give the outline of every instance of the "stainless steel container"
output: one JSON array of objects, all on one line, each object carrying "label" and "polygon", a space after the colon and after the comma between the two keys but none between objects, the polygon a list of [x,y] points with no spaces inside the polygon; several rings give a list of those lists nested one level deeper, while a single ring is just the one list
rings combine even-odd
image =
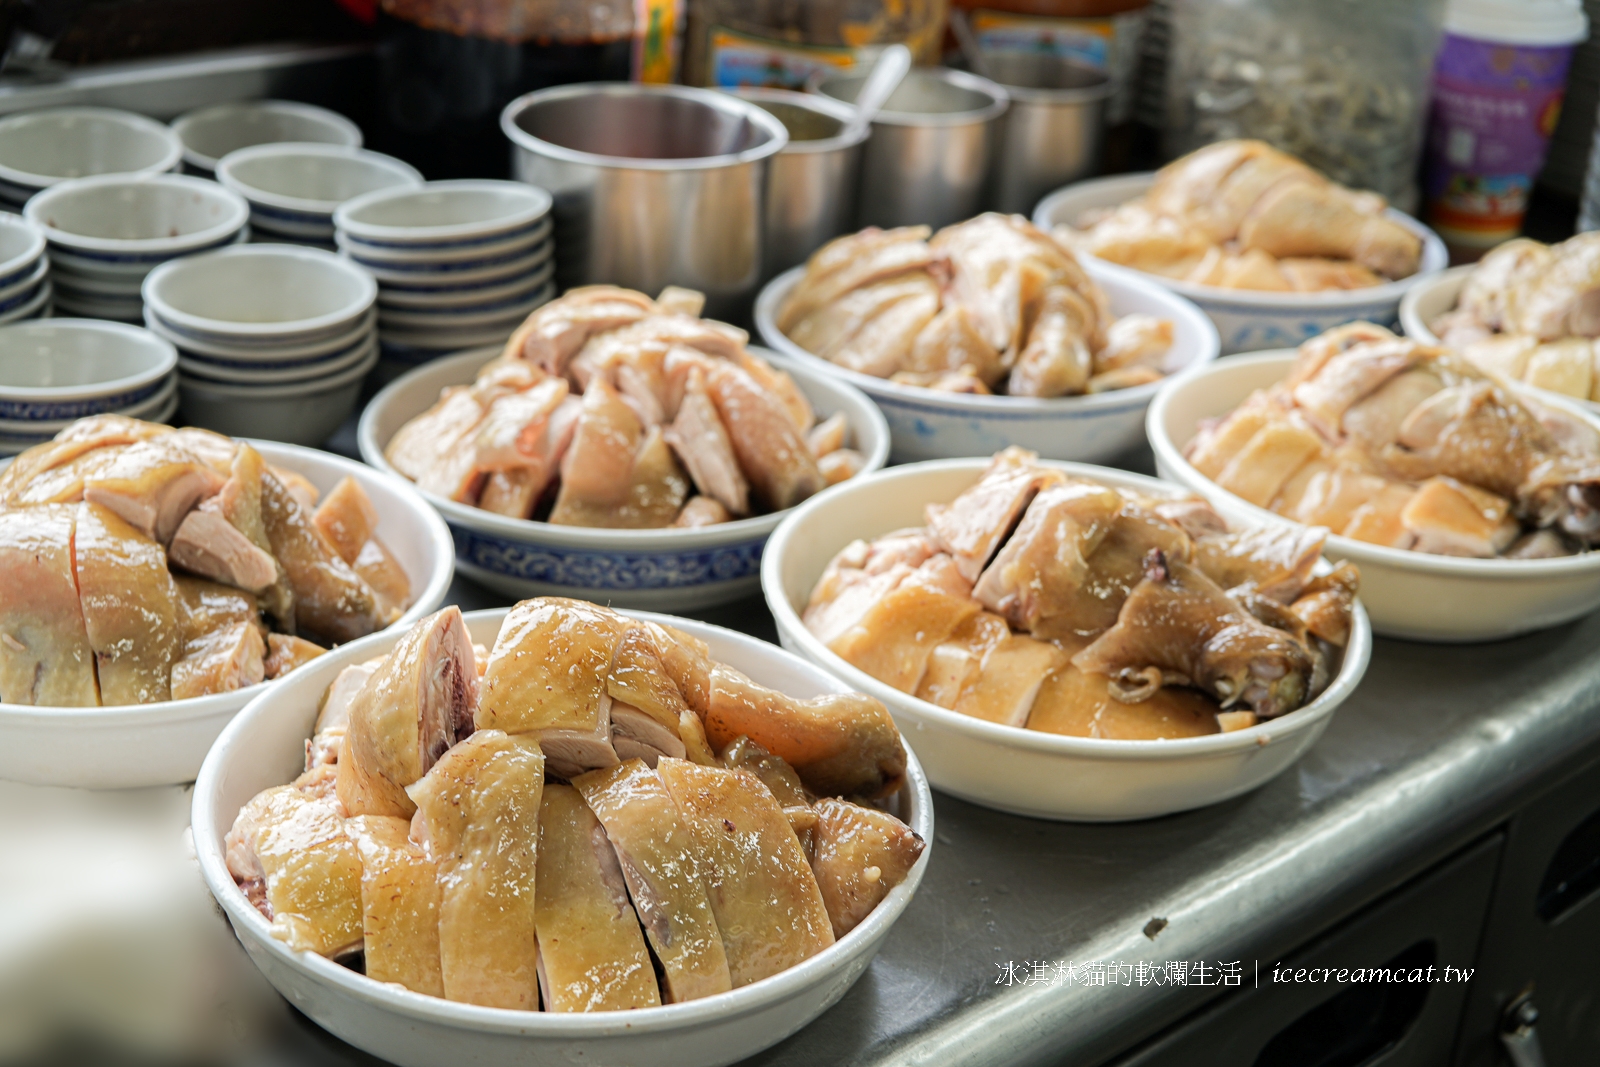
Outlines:
[{"label": "stainless steel container", "polygon": [[779,89],[740,88],[733,93],[777,117],[788,130],[789,142],[769,163],[765,217],[763,278],[769,278],[805,261],[821,244],[853,229],[862,145],[870,133],[866,127],[853,131],[849,128],[854,111],[848,106],[823,96]]},{"label": "stainless steel container", "polygon": [[[1006,90],[989,79],[945,68],[913,68],[872,123],[872,135],[865,147],[858,198],[857,224],[887,227],[918,224],[942,226],[971,217],[983,210],[986,178],[999,141],[999,121],[1009,105]],[[865,74],[827,76],[816,85],[822,94],[850,103],[865,80]]]},{"label": "stainless steel container", "polygon": [[611,283],[654,294],[671,283],[706,293],[708,315],[727,317],[742,316],[761,279],[761,240],[767,166],[789,139],[783,123],[762,109],[726,94],[696,88],[594,82],[546,89],[516,99],[501,112],[501,128],[512,143],[514,176],[552,192],[557,282],[562,289],[584,284]]},{"label": "stainless steel container", "polygon": [[1105,108],[1114,88],[1106,74],[1050,53],[1011,51],[984,51],[984,72],[1005,87],[1012,103],[1002,123],[1001,145],[994,169],[990,202],[996,210],[1030,215],[1041,196],[1065,184],[1091,176],[1098,170],[1104,140]]}]

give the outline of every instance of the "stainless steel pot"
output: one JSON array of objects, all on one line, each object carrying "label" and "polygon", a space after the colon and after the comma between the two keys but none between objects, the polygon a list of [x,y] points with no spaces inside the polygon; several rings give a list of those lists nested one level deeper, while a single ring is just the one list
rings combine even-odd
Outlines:
[{"label": "stainless steel pot", "polygon": [[[914,68],[891,96],[872,124],[872,135],[865,147],[858,201],[857,225],[895,226],[921,224],[938,227],[972,217],[983,210],[986,178],[999,141],[998,123],[1009,105],[1006,90],[989,79],[945,68]],[[819,93],[851,103],[866,78],[863,74],[829,75],[817,83]]]},{"label": "stainless steel pot", "polygon": [[821,244],[853,229],[862,146],[870,131],[866,128],[849,130],[852,108],[826,97],[780,89],[742,88],[732,92],[773,115],[786,126],[790,142],[769,163],[765,218],[763,278],[769,278],[805,261]]},{"label": "stainless steel pot", "polygon": [[1114,88],[1105,74],[1051,53],[987,50],[982,55],[984,72],[1004,87],[1012,102],[1003,122],[1001,144],[995,166],[991,205],[999,211],[1031,214],[1039,198],[1058,187],[1090,176],[1098,170],[1104,138],[1105,108]]},{"label": "stainless steel pot", "polygon": [[789,140],[783,123],[757,106],[723,93],[679,86],[591,83],[550,88],[515,99],[501,114],[501,128],[513,146],[513,172],[518,179],[547,189],[554,197],[556,280],[562,289],[584,284],[611,283],[654,294],[671,283],[705,292],[708,315],[741,316],[761,279],[761,240],[767,165]]}]

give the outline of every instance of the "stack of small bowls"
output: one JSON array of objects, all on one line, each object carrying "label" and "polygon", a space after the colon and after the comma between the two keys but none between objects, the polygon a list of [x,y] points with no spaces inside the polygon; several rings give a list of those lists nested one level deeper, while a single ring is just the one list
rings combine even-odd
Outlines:
[{"label": "stack of small bowls", "polygon": [[44,316],[49,312],[52,289],[48,276],[49,261],[45,254],[46,242],[37,227],[19,216],[0,213],[0,325]]},{"label": "stack of small bowls", "polygon": [[395,158],[362,149],[340,145],[277,143],[239,149],[223,157],[216,167],[217,181],[243,196],[250,206],[252,239],[259,242],[290,242],[334,249],[334,212],[343,203],[369,193],[390,188],[419,186],[424,179],[413,167]]},{"label": "stack of small bowls", "polygon": [[202,177],[213,177],[221,158],[239,149],[262,144],[288,142],[333,144],[360,148],[363,143],[361,131],[352,121],[342,115],[320,107],[282,100],[256,100],[219,104],[187,113],[173,122],[172,129],[181,142],[184,171]]},{"label": "stack of small bowls", "polygon": [[242,241],[248,233],[249,208],[241,196],[212,182],[174,174],[110,175],[66,181],[49,188],[28,202],[23,215],[41,230],[48,241],[55,309],[63,314],[136,323],[142,321],[141,285],[148,273],[165,262]]},{"label": "stack of small bowls", "polygon": [[181,411],[185,422],[234,436],[258,437],[307,445],[321,445],[353,411],[365,377],[378,360],[374,304],[377,293],[372,277],[343,258],[318,249],[268,244],[231,248],[168,263],[151,272],[144,284],[145,322],[152,331],[177,346]]},{"label": "stack of small bowls", "polygon": [[349,201],[333,213],[340,252],[378,279],[378,331],[386,372],[391,373],[463,349],[501,343],[531,312],[554,296],[550,209],[553,200],[546,191],[521,183],[498,181],[449,181],[378,191]]},{"label": "stack of small bowls", "polygon": [[0,120],[0,209],[18,213],[35,193],[69,179],[111,174],[152,174],[174,170],[180,162],[183,148],[172,128],[139,115],[114,109],[87,107],[63,107],[20,113]]},{"label": "stack of small bowls", "polygon": [[177,409],[175,369],[178,357],[173,345],[146,330],[123,324],[81,319],[56,319],[0,326],[0,455],[12,455],[50,439],[76,419],[99,414],[118,414],[158,422],[170,421]]}]

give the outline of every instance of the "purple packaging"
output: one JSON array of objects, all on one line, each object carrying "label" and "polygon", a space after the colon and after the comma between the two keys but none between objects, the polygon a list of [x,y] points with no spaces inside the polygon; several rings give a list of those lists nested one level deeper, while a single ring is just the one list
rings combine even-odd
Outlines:
[{"label": "purple packaging", "polygon": [[1449,244],[1489,247],[1520,233],[1529,192],[1543,164],[1560,112],[1573,45],[1540,46],[1500,43],[1446,33],[1435,64],[1424,186],[1427,217]]}]

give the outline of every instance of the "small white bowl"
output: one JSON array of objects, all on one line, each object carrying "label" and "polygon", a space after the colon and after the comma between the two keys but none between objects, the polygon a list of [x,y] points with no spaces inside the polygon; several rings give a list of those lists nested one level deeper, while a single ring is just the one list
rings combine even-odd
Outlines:
[{"label": "small white bowl", "polygon": [[[552,595],[576,597],[628,607],[692,610],[739,599],[757,589],[762,548],[784,514],[779,512],[697,529],[612,530],[558,525],[506,517],[430,494],[423,494],[445,517],[456,539],[461,571],[484,585],[513,597]],[[394,474],[383,449],[400,427],[435,404],[443,387],[472,383],[479,369],[501,351],[490,347],[430,362],[388,385],[366,406],[357,431],[362,459],[380,470]],[[855,389],[805,367],[773,363],[790,372],[821,418],[842,411],[850,424],[851,445],[866,457],[864,472],[880,469],[888,456],[889,434],[880,412]]]},{"label": "small white bowl", "polygon": [[194,357],[179,349],[178,369],[186,379],[202,379],[209,382],[267,386],[306,382],[339,374],[359,364],[371,366],[378,348],[377,336],[370,334],[353,347],[324,359],[280,364],[239,363]]},{"label": "small white bowl", "polygon": [[[52,244],[47,255],[51,262],[51,278],[66,279],[80,289],[99,292],[106,296],[138,297],[144,279],[153,268],[165,262],[182,256],[158,256],[145,260],[134,257],[112,259],[97,254],[91,258],[80,256],[58,244]],[[228,238],[206,247],[184,252],[180,255],[198,254],[247,243],[251,232],[247,223]]]},{"label": "small white bowl", "polygon": [[259,228],[333,238],[332,213],[344,202],[380,189],[421,186],[423,176],[413,167],[393,157],[355,147],[322,144],[272,143],[239,149],[223,157],[216,168],[217,181],[243,196],[251,205],[253,223]]},{"label": "small white bowl", "polygon": [[508,282],[494,282],[484,285],[447,286],[431,289],[403,289],[388,285],[380,286],[378,297],[379,307],[400,310],[453,310],[485,307],[525,298],[550,280],[554,270],[553,261],[548,261],[545,266],[527,275],[517,277]]},{"label": "small white bowl", "polygon": [[348,333],[375,303],[377,285],[368,274],[332,253],[296,246],[268,244],[243,246],[167,263],[150,273],[142,288],[143,299],[170,330],[184,337],[222,344],[276,346],[304,344]]},{"label": "small white bowl", "polygon": [[[1438,345],[1443,344],[1430,326],[1438,317],[1455,308],[1460,294],[1476,265],[1470,264],[1446,270],[1421,281],[1407,292],[1400,305],[1400,323],[1405,335],[1425,344]],[[1572,396],[1519,383],[1519,387],[1531,395],[1545,400],[1554,399],[1580,405],[1592,413],[1600,414],[1600,401]]]},{"label": "small white bowl", "polygon": [[20,216],[8,213],[0,213],[0,297],[4,296],[37,273],[47,242],[37,226]]},{"label": "small white bowl", "polygon": [[140,403],[160,391],[176,366],[177,354],[173,346],[148,331],[132,326],[94,320],[65,318],[9,325],[0,329],[0,419],[16,422],[50,422],[114,411]]},{"label": "small white bowl", "polygon": [[340,249],[359,262],[387,267],[397,270],[466,269],[502,262],[519,255],[529,256],[540,250],[548,252],[553,226],[548,217],[533,226],[486,241],[440,247],[427,245],[392,246],[367,244],[341,232],[336,234],[335,240]]},{"label": "small white bowl", "polygon": [[396,309],[380,306],[379,315],[380,329],[412,330],[417,329],[469,330],[482,327],[497,326],[509,320],[512,331],[530,314],[553,296],[553,287],[547,286],[522,297],[479,309]]},{"label": "small white bowl", "polygon": [[5,288],[0,294],[0,316],[14,311],[36,298],[41,290],[51,285],[48,276],[48,260],[41,258],[32,273],[21,281]]},{"label": "small white bowl", "polygon": [[[883,701],[919,752],[934,787],[980,805],[1031,817],[1080,821],[1117,821],[1149,818],[1212,804],[1253,790],[1284,771],[1314,743],[1363,676],[1370,654],[1371,634],[1359,603],[1340,669],[1328,687],[1315,701],[1287,715],[1232,733],[1156,741],[1116,740],[1058,735],[986,722],[907,695],[853,666],[825,647],[804,625],[800,614],[828,564],[848,543],[923,524],[926,504],[949,502],[978,480],[990,462],[989,458],[936,461],[886,470],[862,480],[843,483],[798,506],[773,535],[762,565],[762,586],[783,646],[828,670],[850,686]],[[1073,463],[1046,462],[1047,467],[1156,495],[1182,495],[1181,488],[1127,472]]]},{"label": "small white bowl", "polygon": [[[1539,630],[1583,616],[1600,606],[1600,551],[1547,560],[1470,559],[1393,549],[1332,534],[1324,551],[1329,559],[1354,562],[1361,571],[1361,594],[1375,631],[1385,636],[1444,643],[1488,641]],[[1231,522],[1294,524],[1291,520],[1251,504],[1216,485],[1190,465],[1182,454],[1202,419],[1224,416],[1236,408],[1250,393],[1281,381],[1295,360],[1294,351],[1274,351],[1227,359],[1168,381],[1151,407],[1146,425],[1159,474],[1206,497]],[[1571,401],[1544,392],[1538,400],[1572,413],[1600,431],[1600,419]]]},{"label": "small white bowl", "polygon": [[51,282],[47,280],[43,284],[27,302],[0,316],[0,325],[48,317],[51,313],[53,290]]},{"label": "small white bowl", "polygon": [[[718,1067],[746,1058],[796,1032],[845,995],[867,967],[916,892],[934,846],[933,802],[916,756],[908,752],[907,785],[893,803],[897,813],[927,844],[907,877],[858,926],[826,950],[781,973],[733,991],[685,1003],[625,1012],[565,1013],[511,1011],[452,1002],[379,983],[312,952],[294,952],[270,934],[269,924],[238,889],[226,867],[224,839],[239,811],[259,790],[290,781],[299,772],[322,694],[342,667],[388,651],[399,637],[387,634],[355,642],[300,669],[292,678],[253,701],[224,732],[206,760],[195,788],[192,825],[196,852],[204,879],[254,962],[273,985],[318,1024],[342,1040],[403,1067],[469,1062],[480,1067],[539,1067],[590,1062],[622,1067]],[[712,655],[762,683],[799,698],[846,691],[835,678],[767,643],[704,623],[665,616],[642,615],[673,625],[709,643]],[[469,612],[465,617],[473,640],[492,646],[506,611]]]},{"label": "small white bowl", "polygon": [[[387,347],[398,349],[444,351],[457,351],[502,343],[509,338],[519,324],[519,320],[507,320],[502,322],[485,326],[454,328],[450,327],[426,328],[416,327],[404,329],[385,325],[380,321],[379,334],[381,343]],[[551,287],[539,294],[538,303],[542,305],[555,295]]]},{"label": "small white bowl", "polygon": [[54,309],[63,315],[87,319],[99,319],[135,325],[140,323],[142,316],[142,303],[137,299],[107,298],[73,292],[58,284],[52,298]]},{"label": "small white bowl", "polygon": [[230,345],[196,339],[172,328],[151,309],[145,307],[143,315],[146,328],[176,345],[182,354],[198,359],[266,369],[275,364],[296,364],[305,361],[320,360],[343,354],[372,336],[376,327],[376,313],[372,311],[359,319],[345,332],[300,345]]},{"label": "small white bowl", "polygon": [[[176,402],[177,379],[175,374],[170,374],[158,384],[157,390],[126,406],[112,407],[106,412],[149,421],[158,421],[154,416]],[[76,417],[56,420],[38,420],[16,421],[0,418],[0,436],[25,436],[41,441],[49,439],[75,422]]]},{"label": "small white bowl", "polygon": [[97,175],[153,174],[174,170],[183,150],[176,134],[167,126],[131,112],[99,107],[62,107],[25,112],[0,119],[0,195],[19,205],[35,192],[66,180]]},{"label": "small white bowl", "polygon": [[64,181],[35,196],[24,209],[24,216],[44,232],[58,270],[80,266],[90,271],[142,274],[158,263],[234,241],[248,221],[248,206],[241,196],[212,182],[182,175],[154,174],[146,175],[109,175]]},{"label": "small white bowl", "polygon": [[486,263],[473,262],[435,265],[425,269],[397,269],[369,261],[360,263],[361,268],[367,271],[386,288],[434,291],[444,287],[455,287],[480,283],[505,284],[515,280],[523,280],[543,270],[552,259],[550,246],[537,246],[532,253]]},{"label": "small white bowl", "polygon": [[[802,265],[777,276],[763,288],[755,304],[755,321],[761,340],[793,363],[800,363],[858,387],[876,402],[886,415],[893,439],[893,462],[989,455],[1013,443],[1047,458],[1084,461],[1108,461],[1139,445],[1143,439],[1143,416],[1160,382],[1093,395],[1045,399],[959,394],[900,384],[847,369],[807,352],[776,328],[777,312],[806,271]],[[1140,311],[1173,321],[1176,330],[1165,368],[1169,374],[1214,360],[1219,352],[1218,336],[1210,321],[1188,301],[1130,271],[1097,262],[1085,264],[1092,278],[1103,288],[1117,317]]]},{"label": "small white bowl", "polygon": [[333,218],[340,232],[365,244],[380,247],[430,246],[435,250],[495,242],[513,232],[534,226],[549,213],[553,202],[549,192],[521,182],[462,180],[431,182],[417,188],[378,191],[343,204]]},{"label": "small white bowl", "polygon": [[345,370],[308,380],[270,384],[224,383],[179,374],[180,407],[185,423],[236,436],[251,436],[314,447],[327,441],[356,408],[364,378],[378,362],[378,352],[370,349],[367,356]]},{"label": "small white bowl", "polygon": [[[1224,354],[1292,346],[1343,323],[1361,319],[1391,326],[1397,321],[1400,298],[1422,278],[1448,266],[1448,252],[1435,232],[1415,219],[1391,208],[1385,215],[1419,236],[1424,244],[1418,272],[1407,278],[1366,289],[1333,291],[1313,294],[1238,290],[1190,283],[1144,272],[1134,272],[1193,301],[1217,324]],[[1149,172],[1076,182],[1044,197],[1034,211],[1034,224],[1047,231],[1057,224],[1074,225],[1087,211],[1117,206],[1146,192],[1156,176]],[[1103,262],[1094,257],[1080,252],[1084,261]]]},{"label": "small white bowl", "polygon": [[183,162],[188,167],[208,175],[216,171],[220,160],[231,152],[255,145],[284,142],[321,143],[357,147],[363,144],[360,128],[342,115],[316,106],[280,100],[254,100],[212,106],[189,112],[174,121],[172,128],[183,145]]},{"label": "small white bowl", "polygon": [[[228,693],[148,705],[90,708],[42,708],[0,703],[0,778],[37,784],[102,789],[148,787],[193,781],[212,742],[238,711],[277,681]],[[345,476],[354,476],[370,496],[379,516],[378,532],[406,572],[416,600],[389,632],[397,635],[442,604],[453,574],[453,552],[447,528],[411,487],[339,456],[268,441],[252,441],[268,463],[303,474],[320,490],[326,493]],[[283,681],[300,677],[298,670]]]}]

